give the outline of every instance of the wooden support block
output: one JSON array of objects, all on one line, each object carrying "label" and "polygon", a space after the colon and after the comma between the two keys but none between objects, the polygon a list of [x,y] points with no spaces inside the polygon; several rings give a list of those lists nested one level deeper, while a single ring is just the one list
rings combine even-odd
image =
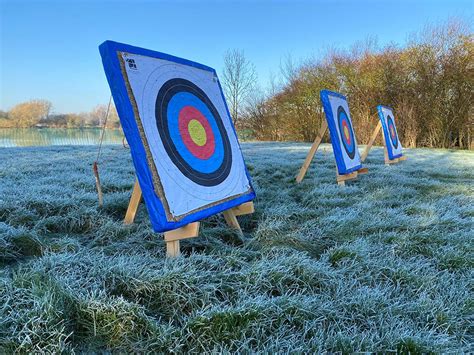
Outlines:
[{"label": "wooden support block", "polygon": [[337,176],[337,182],[344,182],[348,180],[356,179],[358,175],[358,172],[356,171],[353,172],[348,174],[340,175]]},{"label": "wooden support block", "polygon": [[230,209],[223,212],[224,217],[228,225],[232,228],[238,230],[241,234],[242,232],[242,231],[239,224],[235,214],[233,211],[233,209]]},{"label": "wooden support block", "polygon": [[382,126],[380,120],[379,121],[373,132],[361,157],[361,162],[364,162],[367,157],[370,150],[373,145],[378,134]]},{"label": "wooden support block", "polygon": [[299,183],[302,181],[307,171],[316,152],[328,127],[327,122],[324,118],[323,121],[321,125],[320,130],[312,145],[310,150],[296,178],[296,182]]},{"label": "wooden support block", "polygon": [[136,214],[142,197],[142,193],[138,180],[136,180],[133,189],[131,199],[130,199],[126,214],[124,220],[124,224],[129,224],[133,223]]},{"label": "wooden support block", "polygon": [[247,202],[235,207],[232,209],[235,216],[237,216],[249,214],[254,213],[254,206],[253,201],[249,201],[251,202]]},{"label": "wooden support block", "polygon": [[194,222],[173,230],[168,231],[164,233],[164,239],[167,243],[168,242],[185,239],[196,237],[198,236],[200,224],[199,222]]},{"label": "wooden support block", "polygon": [[385,158],[385,163],[386,165],[399,163],[399,162],[404,161],[408,158],[406,156],[402,156],[398,158],[392,159],[393,160],[388,159],[388,154],[386,160]]},{"label": "wooden support block", "polygon": [[368,173],[368,169],[369,168],[365,167],[360,169],[356,172],[359,174],[366,174]]},{"label": "wooden support block", "polygon": [[391,164],[395,164],[399,162],[399,159],[397,158],[395,159],[389,160],[384,163],[388,165]]},{"label": "wooden support block", "polygon": [[164,233],[164,239],[166,243],[166,248],[167,252],[166,253],[167,257],[176,257],[180,255],[180,240],[196,237],[198,236],[200,223],[198,222],[194,222],[174,230],[168,231]]}]

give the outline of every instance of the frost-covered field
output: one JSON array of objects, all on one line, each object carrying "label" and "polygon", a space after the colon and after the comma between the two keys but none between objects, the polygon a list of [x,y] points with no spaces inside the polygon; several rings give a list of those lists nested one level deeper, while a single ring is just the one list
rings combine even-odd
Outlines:
[{"label": "frost-covered field", "polygon": [[246,236],[242,239],[227,228],[220,215],[203,222],[200,238],[181,242],[186,257],[165,261],[162,237],[151,232],[145,208],[141,207],[135,224],[126,227],[122,223],[134,177],[129,151],[117,146],[106,147],[101,173],[105,197],[105,208],[98,209],[91,165],[97,151],[91,147],[0,148],[0,352],[64,351],[166,351],[183,352],[258,351],[275,352],[354,351],[473,352],[474,180],[474,152],[418,149],[405,151],[410,159],[395,166],[384,166],[382,148],[373,149],[368,159],[369,174],[343,188],[336,186],[334,162],[330,148],[326,144],[318,153],[303,183],[296,186],[294,178],[309,148],[307,144],[252,143],[243,145],[244,154],[257,189],[256,214],[240,218]]}]

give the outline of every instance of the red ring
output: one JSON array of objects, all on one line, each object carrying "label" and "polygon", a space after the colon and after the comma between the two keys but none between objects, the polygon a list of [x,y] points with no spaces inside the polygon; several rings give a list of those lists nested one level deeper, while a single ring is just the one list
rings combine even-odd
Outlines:
[{"label": "red ring", "polygon": [[[215,150],[215,138],[211,127],[208,121],[205,117],[199,110],[192,106],[185,106],[180,110],[178,119],[179,125],[179,130],[183,141],[188,150],[197,158],[205,160],[210,158],[213,154]],[[204,128],[206,135],[206,143],[202,146],[197,145],[193,140],[188,131],[188,124],[193,119],[197,120]]]}]

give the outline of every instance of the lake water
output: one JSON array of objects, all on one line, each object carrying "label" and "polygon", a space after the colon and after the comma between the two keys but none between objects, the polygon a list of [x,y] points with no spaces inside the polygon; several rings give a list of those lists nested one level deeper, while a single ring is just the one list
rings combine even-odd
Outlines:
[{"label": "lake water", "polygon": [[[0,129],[0,147],[15,147],[38,146],[65,145],[98,145],[101,133],[101,128],[68,129],[44,128],[24,128],[18,129],[11,128],[7,129]],[[103,144],[122,144],[123,136],[122,130],[118,129],[106,129],[104,136]]]}]

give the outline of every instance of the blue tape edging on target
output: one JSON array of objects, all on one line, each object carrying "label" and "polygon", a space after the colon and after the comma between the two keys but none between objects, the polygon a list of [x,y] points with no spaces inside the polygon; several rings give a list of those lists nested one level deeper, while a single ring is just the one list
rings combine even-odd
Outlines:
[{"label": "blue tape edging on target", "polygon": [[[342,154],[343,154],[342,149],[339,138],[338,131],[336,127],[336,120],[333,114],[331,105],[329,100],[329,96],[332,96],[340,98],[348,102],[345,96],[339,93],[327,90],[320,90],[320,97],[323,107],[328,125],[335,159],[338,168],[339,174],[347,174],[358,170],[363,166],[360,164],[351,168],[347,168],[344,161]],[[354,149],[358,149],[356,145]],[[351,126],[353,126],[352,121],[351,122]],[[350,112],[347,113],[350,115]]]},{"label": "blue tape edging on target", "polygon": [[[377,108],[378,113],[382,126],[384,134],[385,146],[386,144],[389,159],[392,160],[400,157],[403,155],[402,153],[398,154],[394,154],[393,151],[390,136],[389,130],[387,126],[384,114],[382,110],[384,108],[389,110],[393,113],[393,108],[386,106],[382,105],[378,105]],[[398,144],[401,144],[398,136],[398,132],[396,128],[395,118],[393,116],[392,118],[394,123],[397,136]]]},{"label": "blue tape edging on target", "polygon": [[[154,232],[163,232],[181,227],[190,223],[198,221],[244,203],[252,200],[256,197],[251,178],[245,166],[245,172],[251,187],[250,192],[228,201],[223,202],[190,214],[177,222],[171,222],[167,220],[165,210],[154,190],[152,174],[148,166],[146,154],[135,119],[132,105],[128,96],[126,85],[121,70],[117,52],[126,52],[166,60],[212,72],[217,78],[217,74],[214,69],[204,65],[171,55],[125,44],[112,41],[105,41],[99,47],[105,72],[126,139],[130,147],[133,163]],[[231,117],[219,82],[222,97],[229,117]],[[230,124],[235,135],[235,128],[231,120]]]}]

